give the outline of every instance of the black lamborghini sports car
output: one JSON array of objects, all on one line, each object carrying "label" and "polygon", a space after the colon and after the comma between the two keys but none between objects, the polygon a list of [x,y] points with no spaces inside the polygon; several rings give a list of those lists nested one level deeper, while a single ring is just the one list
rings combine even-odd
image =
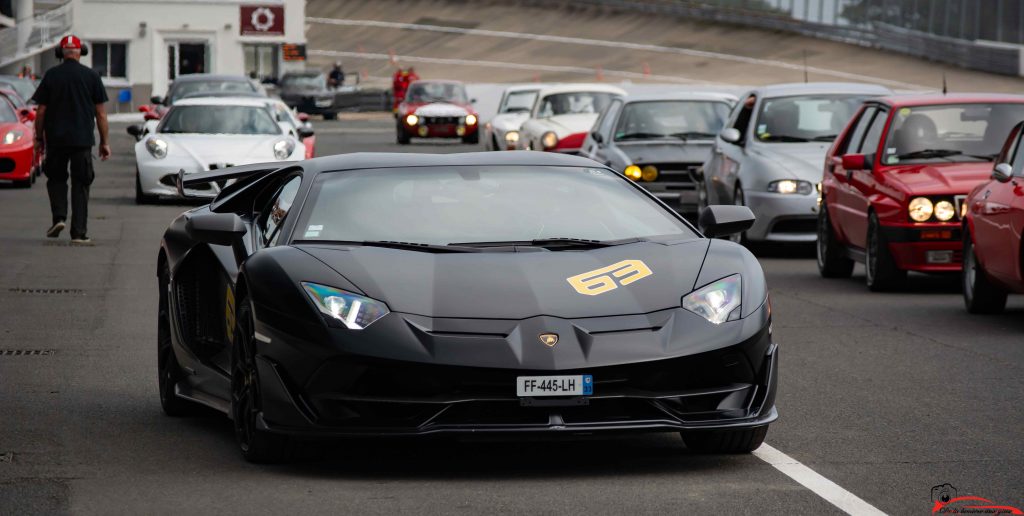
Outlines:
[{"label": "black lamborghini sports car", "polygon": [[164,234],[158,259],[160,301],[158,347],[160,400],[167,415],[184,415],[201,403],[230,415],[243,456],[250,461],[281,461],[295,438],[483,432],[588,433],[603,431],[677,431],[690,449],[703,452],[743,453],[758,448],[776,415],[777,348],[772,342],[771,315],[763,269],[744,247],[715,237],[746,230],[754,217],[745,206],[710,206],[700,215],[699,231],[637,184],[586,158],[551,153],[515,152],[441,155],[403,154],[350,154],[292,163],[257,164],[178,176],[179,188],[216,181],[223,186],[213,203],[180,214]]}]

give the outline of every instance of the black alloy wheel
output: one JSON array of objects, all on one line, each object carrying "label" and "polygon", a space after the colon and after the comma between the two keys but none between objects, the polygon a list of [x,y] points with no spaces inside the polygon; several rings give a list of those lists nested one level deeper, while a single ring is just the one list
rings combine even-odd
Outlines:
[{"label": "black alloy wheel", "polygon": [[835,232],[828,213],[827,207],[823,202],[820,207],[817,222],[817,236],[816,253],[817,265],[821,276],[827,278],[849,278],[852,274],[855,262],[847,256],[844,248],[835,238]]},{"label": "black alloy wheel", "polygon": [[991,314],[1003,312],[1007,301],[1008,292],[991,282],[977,258],[973,240],[968,228],[965,223],[963,233],[963,253],[964,261],[961,274],[965,307],[969,313],[978,314]]},{"label": "black alloy wheel", "polygon": [[865,273],[867,286],[872,291],[880,292],[892,290],[902,285],[906,278],[907,272],[898,268],[895,263],[889,250],[888,241],[882,233],[880,224],[875,213],[871,211],[869,218],[865,263]]}]

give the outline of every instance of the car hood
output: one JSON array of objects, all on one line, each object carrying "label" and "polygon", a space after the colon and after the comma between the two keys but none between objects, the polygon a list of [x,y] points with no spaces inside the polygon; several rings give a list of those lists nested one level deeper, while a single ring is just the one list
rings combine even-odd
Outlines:
[{"label": "car hood", "polygon": [[643,141],[615,142],[616,147],[626,155],[634,164],[661,163],[703,163],[709,156],[713,140],[685,142],[681,141],[647,140]]},{"label": "car hood", "polygon": [[456,103],[440,102],[435,103],[407,105],[407,113],[413,113],[419,116],[438,117],[458,117],[465,116],[472,112],[468,107]]},{"label": "car hood", "polygon": [[574,114],[558,115],[542,119],[537,119],[538,123],[544,125],[546,130],[554,131],[560,139],[571,134],[586,132],[592,128],[598,114],[582,113],[580,114]]},{"label": "car hood", "polygon": [[492,127],[501,131],[518,130],[529,117],[529,113],[525,112],[517,112],[513,113],[504,113],[496,115],[490,121]]},{"label": "car hood", "polygon": [[168,142],[168,155],[184,152],[201,164],[231,164],[235,165],[270,161],[274,161],[273,144],[287,137],[283,135],[200,135],[160,134],[161,138]]},{"label": "car hood", "polygon": [[[693,290],[708,248],[708,239],[693,239],[669,245],[645,242],[584,251],[451,253],[432,253],[372,247],[342,247],[305,244],[298,247],[321,261],[371,297],[385,302],[392,311],[431,317],[460,318],[521,319],[540,315],[568,318],[596,317],[646,313],[680,306],[681,296]],[[597,295],[582,295],[566,279],[603,268],[625,260],[641,260],[652,271],[651,275]]]},{"label": "car hood", "polygon": [[806,143],[782,143],[762,144],[753,147],[752,154],[777,165],[776,170],[780,177],[805,180],[814,183],[820,182],[823,174],[824,160],[831,143],[827,142],[808,142]]},{"label": "car hood", "polygon": [[952,163],[920,164],[884,168],[887,179],[904,192],[911,195],[943,195],[966,194],[977,185],[990,177],[994,165],[990,162],[972,162],[970,163]]}]

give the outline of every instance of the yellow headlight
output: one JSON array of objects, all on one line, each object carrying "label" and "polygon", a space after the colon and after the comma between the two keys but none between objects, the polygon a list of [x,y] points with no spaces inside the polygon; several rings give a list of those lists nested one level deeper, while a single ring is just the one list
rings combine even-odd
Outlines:
[{"label": "yellow headlight", "polygon": [[505,135],[505,141],[510,144],[518,143],[520,136],[519,131],[508,131]]},{"label": "yellow headlight", "polygon": [[413,114],[410,114],[406,116],[405,120],[408,125],[412,126],[417,124],[419,120],[417,115]]},{"label": "yellow headlight", "polygon": [[465,124],[468,125],[473,125],[477,123],[477,118],[474,114],[470,114],[465,117]]},{"label": "yellow headlight", "polygon": [[934,204],[934,213],[936,218],[941,221],[949,221],[955,216],[955,209],[952,203],[943,200]]},{"label": "yellow headlight", "polygon": [[911,200],[908,207],[911,219],[918,222],[924,222],[931,218],[935,207],[929,199],[922,197],[918,197]]},{"label": "yellow headlight", "polygon": [[550,149],[554,148],[557,144],[558,140],[557,135],[553,132],[548,132],[543,135],[541,141],[544,149]]},{"label": "yellow headlight", "polygon": [[658,176],[658,170],[655,166],[651,165],[647,165],[642,168],[642,180],[646,182],[651,182],[656,180]]},{"label": "yellow headlight", "polygon": [[642,172],[641,168],[635,165],[631,165],[626,167],[624,171],[624,175],[628,178],[637,181],[641,180],[642,176]]}]

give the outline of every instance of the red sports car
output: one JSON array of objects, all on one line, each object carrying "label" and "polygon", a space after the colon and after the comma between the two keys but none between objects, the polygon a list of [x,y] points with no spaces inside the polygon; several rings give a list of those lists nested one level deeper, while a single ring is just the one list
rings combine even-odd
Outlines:
[{"label": "red sports car", "polygon": [[1024,96],[994,95],[949,95],[890,96],[866,101],[834,143],[826,157],[817,232],[817,264],[823,277],[849,277],[855,261],[864,261],[868,288],[874,291],[892,289],[901,283],[908,271],[935,273],[961,271],[962,255],[961,221],[967,193],[987,178],[1011,128],[1024,118]]},{"label": "red sports car", "polygon": [[1008,293],[1024,293],[1024,247],[1021,242],[1024,231],[1024,141],[1022,137],[1024,126],[1024,121],[1012,130],[995,165],[990,179],[976,186],[967,197],[967,209],[963,226],[964,263],[962,274],[964,298],[967,310],[972,313],[995,313],[1004,310]]},{"label": "red sports car", "polygon": [[479,143],[479,117],[472,105],[476,100],[468,98],[464,85],[459,81],[417,80],[410,85],[405,99],[398,107],[396,125],[397,143],[408,144],[412,137],[429,138],[461,138],[463,143],[474,144]]},{"label": "red sports car", "polygon": [[6,95],[0,95],[0,180],[11,181],[18,186],[29,188],[34,183],[36,175],[35,171],[38,161],[35,150],[32,125],[35,113],[30,109],[26,108],[17,109]]}]

